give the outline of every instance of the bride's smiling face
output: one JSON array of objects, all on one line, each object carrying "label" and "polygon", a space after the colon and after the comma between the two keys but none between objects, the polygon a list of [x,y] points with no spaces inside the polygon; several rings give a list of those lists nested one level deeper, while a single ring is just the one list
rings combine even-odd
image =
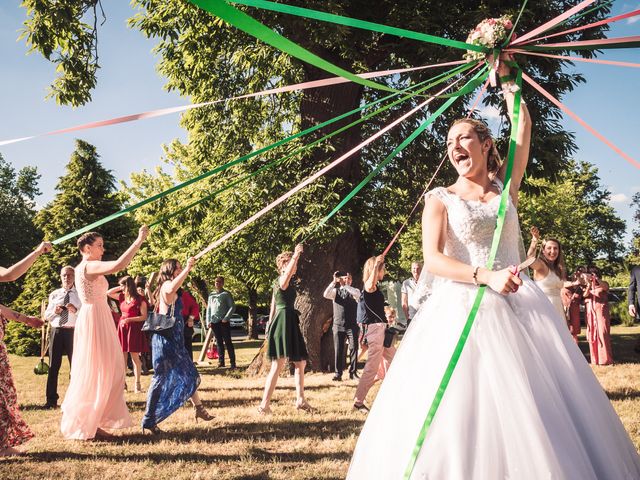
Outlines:
[{"label": "bride's smiling face", "polygon": [[481,142],[472,124],[464,122],[460,122],[450,128],[447,138],[447,150],[449,159],[456,170],[459,176],[470,177],[480,174],[487,174],[487,155],[492,143],[490,139]]}]

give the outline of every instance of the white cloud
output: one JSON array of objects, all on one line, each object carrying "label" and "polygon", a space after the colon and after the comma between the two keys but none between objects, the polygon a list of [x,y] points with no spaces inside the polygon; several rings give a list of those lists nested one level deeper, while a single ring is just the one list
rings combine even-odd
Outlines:
[{"label": "white cloud", "polygon": [[492,120],[495,121],[500,119],[500,112],[496,107],[490,106],[485,106],[477,110],[480,115],[490,121]]},{"label": "white cloud", "polygon": [[610,198],[610,203],[627,203],[630,201],[630,197],[623,193],[620,193],[616,194],[612,194]]},{"label": "white cloud", "polygon": [[639,21],[640,21],[640,16],[635,16],[627,19],[627,23],[628,25],[633,24]]}]

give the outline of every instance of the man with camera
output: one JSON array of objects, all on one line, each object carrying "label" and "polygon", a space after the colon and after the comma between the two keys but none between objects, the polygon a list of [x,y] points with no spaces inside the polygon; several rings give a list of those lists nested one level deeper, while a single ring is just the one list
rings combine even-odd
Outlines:
[{"label": "man with camera", "polygon": [[57,408],[57,401],[59,397],[57,391],[58,377],[63,354],[67,355],[70,366],[72,361],[74,330],[77,312],[82,304],[74,285],[74,268],[70,266],[64,266],[60,272],[62,287],[52,292],[49,296],[48,304],[45,314],[45,320],[50,321],[49,352],[50,366],[47,379],[45,408]]},{"label": "man with camera", "polygon": [[323,297],[333,301],[333,330],[335,361],[335,374],[332,381],[341,381],[345,365],[345,341],[349,342],[349,355],[350,359],[349,374],[350,379],[359,378],[357,371],[358,343],[359,328],[356,321],[357,309],[357,303],[360,297],[360,291],[351,286],[352,278],[350,272],[336,271],[333,275],[332,281],[325,290]]}]

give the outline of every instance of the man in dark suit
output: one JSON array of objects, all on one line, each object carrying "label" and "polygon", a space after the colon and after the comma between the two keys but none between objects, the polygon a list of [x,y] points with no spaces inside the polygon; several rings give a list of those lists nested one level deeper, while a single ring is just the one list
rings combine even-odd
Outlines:
[{"label": "man in dark suit", "polygon": [[[630,278],[630,282],[628,292],[628,312],[630,316],[634,317],[636,321],[640,319],[640,266],[631,267]],[[639,339],[634,349],[638,353],[640,353],[640,339]]]}]

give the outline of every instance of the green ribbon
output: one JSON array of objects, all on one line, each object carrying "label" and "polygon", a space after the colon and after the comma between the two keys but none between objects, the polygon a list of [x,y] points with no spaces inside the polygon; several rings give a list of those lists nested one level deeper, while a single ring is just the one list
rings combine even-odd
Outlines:
[{"label": "green ribbon", "polygon": [[519,22],[522,15],[527,4],[528,0],[524,0],[518,15],[515,21],[513,22],[511,32],[510,30],[509,34],[505,40],[502,45],[502,48],[506,48],[510,42],[512,38],[515,31],[516,27]]},{"label": "green ribbon", "polygon": [[[440,383],[425,420],[420,431],[403,477],[406,480],[410,479],[416,462],[425,440],[429,428],[437,411],[462,352],[478,312],[479,307],[486,290],[486,286],[480,286],[464,327]],[[503,189],[502,193],[489,257],[486,265],[488,269],[492,269],[497,252],[506,215],[514,160],[517,143],[517,135],[519,123],[522,80],[522,72],[518,67],[516,79],[516,84],[519,88],[515,93],[512,124],[508,156]]]},{"label": "green ribbon", "polygon": [[284,4],[276,3],[264,0],[229,0],[231,3],[255,7],[263,9],[341,25],[403,37],[455,48],[480,52],[489,52],[488,48],[482,46],[435,36],[423,33],[385,25],[377,23],[365,21],[305,8]]},{"label": "green ribbon", "polygon": [[223,0],[188,0],[193,4],[206,11],[224,20],[235,27],[290,55],[316,67],[364,86],[391,92],[397,91],[388,86],[364,79],[321,58],[295,43],[282,36],[245,13],[228,4]]},{"label": "green ribbon", "polygon": [[332,211],[323,218],[301,242],[302,244],[309,238],[319,229],[323,226],[373,178],[392,160],[403,150],[430,125],[441,115],[460,97],[468,93],[468,86],[480,84],[485,80],[488,75],[487,67],[485,66],[464,86],[459,90],[457,95],[454,95],[441,106],[399,145],[373,170],[335,206]]},{"label": "green ribbon", "polygon": [[[61,243],[116,219],[168,195],[211,176],[227,169],[237,164],[247,161],[256,156],[288,143],[294,140],[339,121],[343,119],[416,87],[421,84],[417,84],[401,91],[384,97],[380,99],[349,111],[269,145],[210,170],[200,175],[181,183],[139,202],[83,227],[61,237],[51,242],[56,245]],[[472,62],[461,66],[455,67],[434,77],[431,80],[436,80],[443,77],[443,81],[460,72],[472,67]]]},{"label": "green ribbon", "polygon": [[206,196],[191,203],[153,222],[149,226],[154,227],[210,199],[248,179],[253,177],[266,170],[280,164],[293,156],[303,152],[328,139],[385,111],[408,99],[419,95],[426,90],[447,80],[471,68],[475,64],[469,63],[454,68],[403,90],[396,94],[392,94],[359,108],[359,110],[371,107],[379,103],[396,96],[414,89],[418,90],[370,113],[353,122],[334,131],[307,145],[300,147],[283,157],[275,160],[263,166],[257,170],[238,179]]}]

